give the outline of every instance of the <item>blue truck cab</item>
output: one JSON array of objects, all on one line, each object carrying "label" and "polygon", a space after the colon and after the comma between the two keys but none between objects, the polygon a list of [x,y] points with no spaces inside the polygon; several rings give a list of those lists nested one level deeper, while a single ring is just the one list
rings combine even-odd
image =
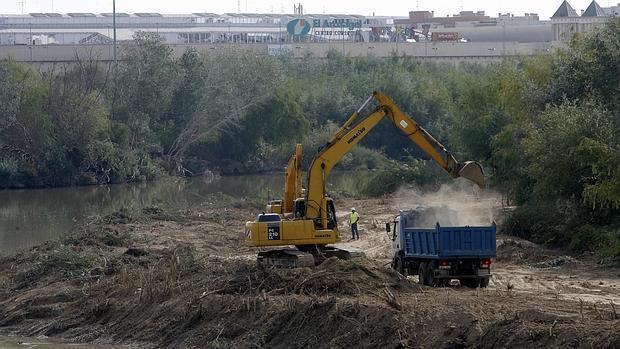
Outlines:
[{"label": "blue truck cab", "polygon": [[474,288],[479,287],[487,287],[491,276],[491,259],[496,257],[496,223],[489,226],[459,226],[443,227],[438,223],[432,228],[416,227],[416,218],[421,214],[416,211],[401,211],[391,224],[387,222],[386,229],[392,239],[392,267],[403,275],[418,275],[421,284],[432,286],[446,286],[454,279],[458,279],[461,285]]}]

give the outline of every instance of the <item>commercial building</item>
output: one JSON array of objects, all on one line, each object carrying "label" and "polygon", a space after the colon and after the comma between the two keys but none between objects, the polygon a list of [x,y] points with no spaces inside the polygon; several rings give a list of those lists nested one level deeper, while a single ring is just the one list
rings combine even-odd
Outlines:
[{"label": "commercial building", "polygon": [[[580,15],[564,0],[549,22],[542,20],[534,13],[526,13],[522,16],[500,13],[494,18],[481,11],[463,11],[452,16],[436,17],[432,11],[411,11],[408,17],[347,15],[343,14],[304,14],[301,6],[296,8],[294,14],[210,13],[198,13],[175,15],[168,15],[156,13],[116,13],[117,38],[120,42],[131,40],[137,31],[153,32],[159,34],[168,44],[196,44],[249,43],[277,44],[304,43],[416,42],[433,40],[479,42],[513,42],[522,43],[559,42],[567,41],[575,33],[586,32],[605,23],[609,17],[619,15],[620,5],[603,8],[594,0]],[[111,44],[113,36],[113,15],[109,13],[31,13],[27,15],[0,15],[0,45],[90,45]]]},{"label": "commercial building", "polygon": [[[170,44],[214,43],[274,43],[347,41],[362,42],[385,41],[384,33],[393,31],[395,17],[326,14],[244,14],[228,13],[220,15],[211,13],[197,13],[181,15],[167,15],[156,13],[116,13],[117,37],[119,41],[131,40],[136,31],[156,32]],[[101,44],[109,43],[113,36],[113,17],[111,13],[70,13],[66,14],[52,13],[32,13],[27,15],[0,15],[0,45]],[[310,27],[309,32],[295,33],[289,26],[291,22],[302,18],[302,23]]]},{"label": "commercial building", "polygon": [[538,15],[534,13],[527,13],[523,16],[516,16],[510,13],[504,14],[500,13],[497,17],[490,17],[483,11],[463,11],[452,16],[442,17],[435,17],[433,11],[411,11],[407,20],[397,22],[400,24],[409,26],[414,30],[417,41],[432,37],[432,33],[452,33],[459,38],[465,41],[480,42],[494,42],[501,41],[530,43],[535,42],[551,42],[551,21],[541,21]]},{"label": "commercial building", "polygon": [[606,8],[602,8],[596,1],[592,1],[588,8],[579,15],[575,9],[567,1],[563,1],[559,8],[554,14],[551,19],[553,38],[554,41],[563,42],[569,41],[574,34],[581,33],[585,33],[605,24],[611,17],[618,16],[618,6]]},{"label": "commercial building", "polygon": [[[561,46],[575,33],[586,32],[603,24],[612,16],[617,16],[620,5],[606,8],[600,6],[594,1],[580,15],[564,0],[550,21],[541,20],[536,13],[526,13],[521,16],[499,13],[495,18],[482,11],[463,11],[453,16],[435,17],[432,11],[411,11],[408,17],[372,16],[328,14],[303,14],[301,10],[291,14],[228,14],[198,13],[179,15],[165,15],[157,13],[117,13],[117,36],[120,48],[129,43],[137,31],[158,33],[178,55],[190,46],[204,52],[234,49],[274,55],[288,54],[294,57],[316,56],[323,57],[336,50],[344,55],[388,57],[394,55],[407,55],[426,60],[444,61],[457,64],[461,62],[492,62],[511,56],[532,56],[550,53],[554,46]],[[56,64],[70,64],[80,59],[93,59],[108,63],[114,58],[113,35],[113,16],[109,13],[94,14],[90,13],[32,13],[27,15],[0,15],[0,59],[9,58],[37,65],[43,69]]]}]

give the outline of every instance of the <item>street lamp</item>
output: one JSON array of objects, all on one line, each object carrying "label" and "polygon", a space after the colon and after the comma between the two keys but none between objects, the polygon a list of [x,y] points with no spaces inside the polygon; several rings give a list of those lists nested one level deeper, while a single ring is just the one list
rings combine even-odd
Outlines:
[{"label": "street lamp", "polygon": [[344,23],[345,22],[341,23],[342,42],[342,51],[343,59],[345,56],[345,33],[344,31],[345,27]]},{"label": "street lamp", "polygon": [[115,0],[113,0],[113,58],[115,68],[117,64],[117,40],[116,21],[116,11]]},{"label": "street lamp", "polygon": [[117,50],[116,15],[116,11],[115,0],[112,0],[113,4],[113,76],[114,90],[111,107],[111,114],[112,120],[115,120],[115,107],[117,88],[116,90],[117,78]]}]

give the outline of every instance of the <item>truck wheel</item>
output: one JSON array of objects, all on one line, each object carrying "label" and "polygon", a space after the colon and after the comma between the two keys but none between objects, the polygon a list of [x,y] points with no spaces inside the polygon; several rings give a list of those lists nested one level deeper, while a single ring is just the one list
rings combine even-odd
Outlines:
[{"label": "truck wheel", "polygon": [[486,278],[481,278],[480,281],[480,287],[482,288],[486,288],[489,284],[490,278],[488,277],[484,277]]},{"label": "truck wheel", "polygon": [[437,286],[437,281],[434,277],[434,271],[433,264],[434,263],[430,262],[428,264],[427,262],[426,273],[426,284],[433,287]]},{"label": "truck wheel", "polygon": [[395,261],[395,270],[404,276],[406,276],[402,260],[401,258],[396,258]]},{"label": "truck wheel", "polygon": [[426,264],[425,262],[421,262],[419,265],[418,273],[419,279],[419,283],[425,285],[426,285]]}]

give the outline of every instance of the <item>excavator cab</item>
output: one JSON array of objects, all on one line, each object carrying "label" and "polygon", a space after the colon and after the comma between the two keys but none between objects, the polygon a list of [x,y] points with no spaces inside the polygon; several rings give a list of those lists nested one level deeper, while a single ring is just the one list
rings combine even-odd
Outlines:
[{"label": "excavator cab", "polygon": [[[333,199],[329,198],[325,198],[326,202],[326,209],[327,229],[334,229],[337,225],[337,221],[335,205]],[[294,203],[294,219],[301,219],[306,217],[306,211],[307,207],[305,198],[297,198]],[[321,217],[320,216],[314,220],[316,229],[323,229]]]},{"label": "excavator cab", "polygon": [[327,228],[329,229],[333,229],[338,226],[337,225],[336,211],[334,202],[331,198],[327,198],[327,203],[326,208],[327,206],[327,213],[326,211],[327,217]]},{"label": "excavator cab", "polygon": [[295,200],[294,205],[294,218],[296,219],[300,219],[305,217],[306,211],[306,202],[304,198],[299,198]]}]

